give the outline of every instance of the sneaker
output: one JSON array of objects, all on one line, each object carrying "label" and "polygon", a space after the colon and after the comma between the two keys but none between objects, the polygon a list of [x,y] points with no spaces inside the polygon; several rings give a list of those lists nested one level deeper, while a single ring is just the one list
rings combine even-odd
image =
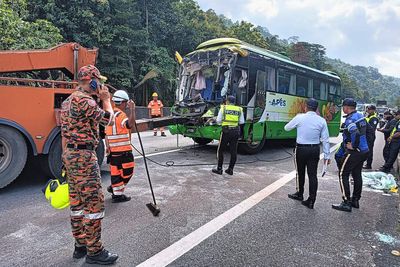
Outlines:
[{"label": "sneaker", "polygon": [[86,258],[86,263],[91,264],[109,265],[115,263],[118,258],[118,255],[113,253],[108,252],[108,251],[104,249],[95,255],[91,256],[87,255]]},{"label": "sneaker", "polygon": [[79,247],[75,245],[75,248],[73,254],[73,258],[78,259],[80,259],[87,255],[87,250],[86,246],[81,246]]},{"label": "sneaker", "polygon": [[126,202],[131,200],[131,197],[124,195],[113,195],[112,198],[112,203],[117,203]]},{"label": "sneaker", "polygon": [[218,168],[214,168],[213,170],[212,168],[212,172],[216,174],[222,175],[223,172],[222,169]]}]

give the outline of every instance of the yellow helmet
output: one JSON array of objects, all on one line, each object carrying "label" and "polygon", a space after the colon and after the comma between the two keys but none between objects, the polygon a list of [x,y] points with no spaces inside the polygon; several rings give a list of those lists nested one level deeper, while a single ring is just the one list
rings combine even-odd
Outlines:
[{"label": "yellow helmet", "polygon": [[49,180],[45,187],[43,191],[47,200],[51,205],[53,207],[56,209],[63,209],[68,207],[70,203],[69,202],[69,190],[68,185],[67,183],[63,183],[61,184],[59,180],[55,179],[53,180]]},{"label": "yellow helmet", "polygon": [[155,91],[152,95],[152,97],[158,97],[158,95]]}]

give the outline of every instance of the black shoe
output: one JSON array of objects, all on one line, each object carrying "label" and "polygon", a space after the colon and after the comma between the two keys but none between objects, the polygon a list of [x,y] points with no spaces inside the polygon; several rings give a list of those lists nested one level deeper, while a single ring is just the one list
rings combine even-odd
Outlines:
[{"label": "black shoe", "polygon": [[354,209],[355,208],[359,209],[359,200],[355,198],[352,198],[351,205]]},{"label": "black shoe", "polygon": [[371,170],[372,168],[372,166],[370,165],[365,165],[364,164],[363,169]]},{"label": "black shoe", "polygon": [[309,198],[305,201],[301,201],[301,204],[309,208],[309,209],[313,209],[314,207],[315,200],[313,200]]},{"label": "black shoe", "polygon": [[154,136],[157,136],[157,132],[154,132]]},{"label": "black shoe", "polygon": [[166,137],[166,135],[163,131],[161,134],[162,137]]},{"label": "black shoe", "polygon": [[87,250],[86,246],[77,247],[75,244],[75,248],[73,254],[73,258],[78,259],[80,259],[87,255]]},{"label": "black shoe", "polygon": [[112,198],[112,203],[117,203],[130,201],[131,199],[131,197],[124,195],[113,195]]},{"label": "black shoe", "polygon": [[297,192],[293,194],[288,194],[288,197],[295,200],[302,201],[303,201],[303,195],[302,195],[298,192]]},{"label": "black shoe", "polygon": [[230,175],[233,175],[233,169],[228,168],[228,169],[225,170],[225,174],[226,173]]},{"label": "black shoe", "polygon": [[218,169],[212,169],[212,172],[216,174],[222,175],[223,172],[222,169],[216,168]]},{"label": "black shoe", "polygon": [[352,206],[350,202],[348,201],[344,201],[339,204],[333,204],[332,207],[334,209],[342,211],[351,212],[352,210]]},{"label": "black shoe", "polygon": [[86,263],[91,264],[109,265],[115,263],[118,258],[118,255],[113,253],[108,252],[107,250],[103,249],[102,251],[95,255],[91,256],[87,255],[86,258]]},{"label": "black shoe", "polygon": [[113,194],[113,190],[111,185],[107,187],[107,192],[111,193],[112,194]]}]

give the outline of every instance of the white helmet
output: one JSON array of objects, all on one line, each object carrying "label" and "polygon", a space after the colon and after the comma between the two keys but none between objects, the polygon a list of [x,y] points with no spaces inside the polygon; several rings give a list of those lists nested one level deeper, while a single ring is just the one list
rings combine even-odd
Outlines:
[{"label": "white helmet", "polygon": [[112,100],[116,103],[121,103],[123,101],[127,101],[129,100],[129,96],[127,92],[123,90],[117,90],[113,95]]}]

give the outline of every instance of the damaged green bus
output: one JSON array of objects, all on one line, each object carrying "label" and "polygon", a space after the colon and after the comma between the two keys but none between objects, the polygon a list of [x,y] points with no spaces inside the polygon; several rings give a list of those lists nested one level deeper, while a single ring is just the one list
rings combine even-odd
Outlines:
[{"label": "damaged green bus", "polygon": [[309,97],[313,97],[319,101],[319,114],[327,120],[330,136],[338,136],[340,124],[341,80],[335,73],[321,71],[293,62],[287,57],[265,49],[257,47],[233,38],[220,38],[207,41],[199,45],[195,50],[184,57],[181,63],[175,104],[172,109],[172,114],[185,119],[183,123],[169,126],[170,134],[180,134],[191,138],[199,144],[206,144],[214,140],[219,140],[222,127],[214,122],[222,103],[228,95],[235,95],[237,104],[244,108],[246,122],[242,130],[242,136],[239,143],[239,151],[243,153],[252,154],[259,152],[263,147],[267,139],[296,139],[296,131],[284,132],[284,125],[297,114],[305,111],[305,100]]}]

